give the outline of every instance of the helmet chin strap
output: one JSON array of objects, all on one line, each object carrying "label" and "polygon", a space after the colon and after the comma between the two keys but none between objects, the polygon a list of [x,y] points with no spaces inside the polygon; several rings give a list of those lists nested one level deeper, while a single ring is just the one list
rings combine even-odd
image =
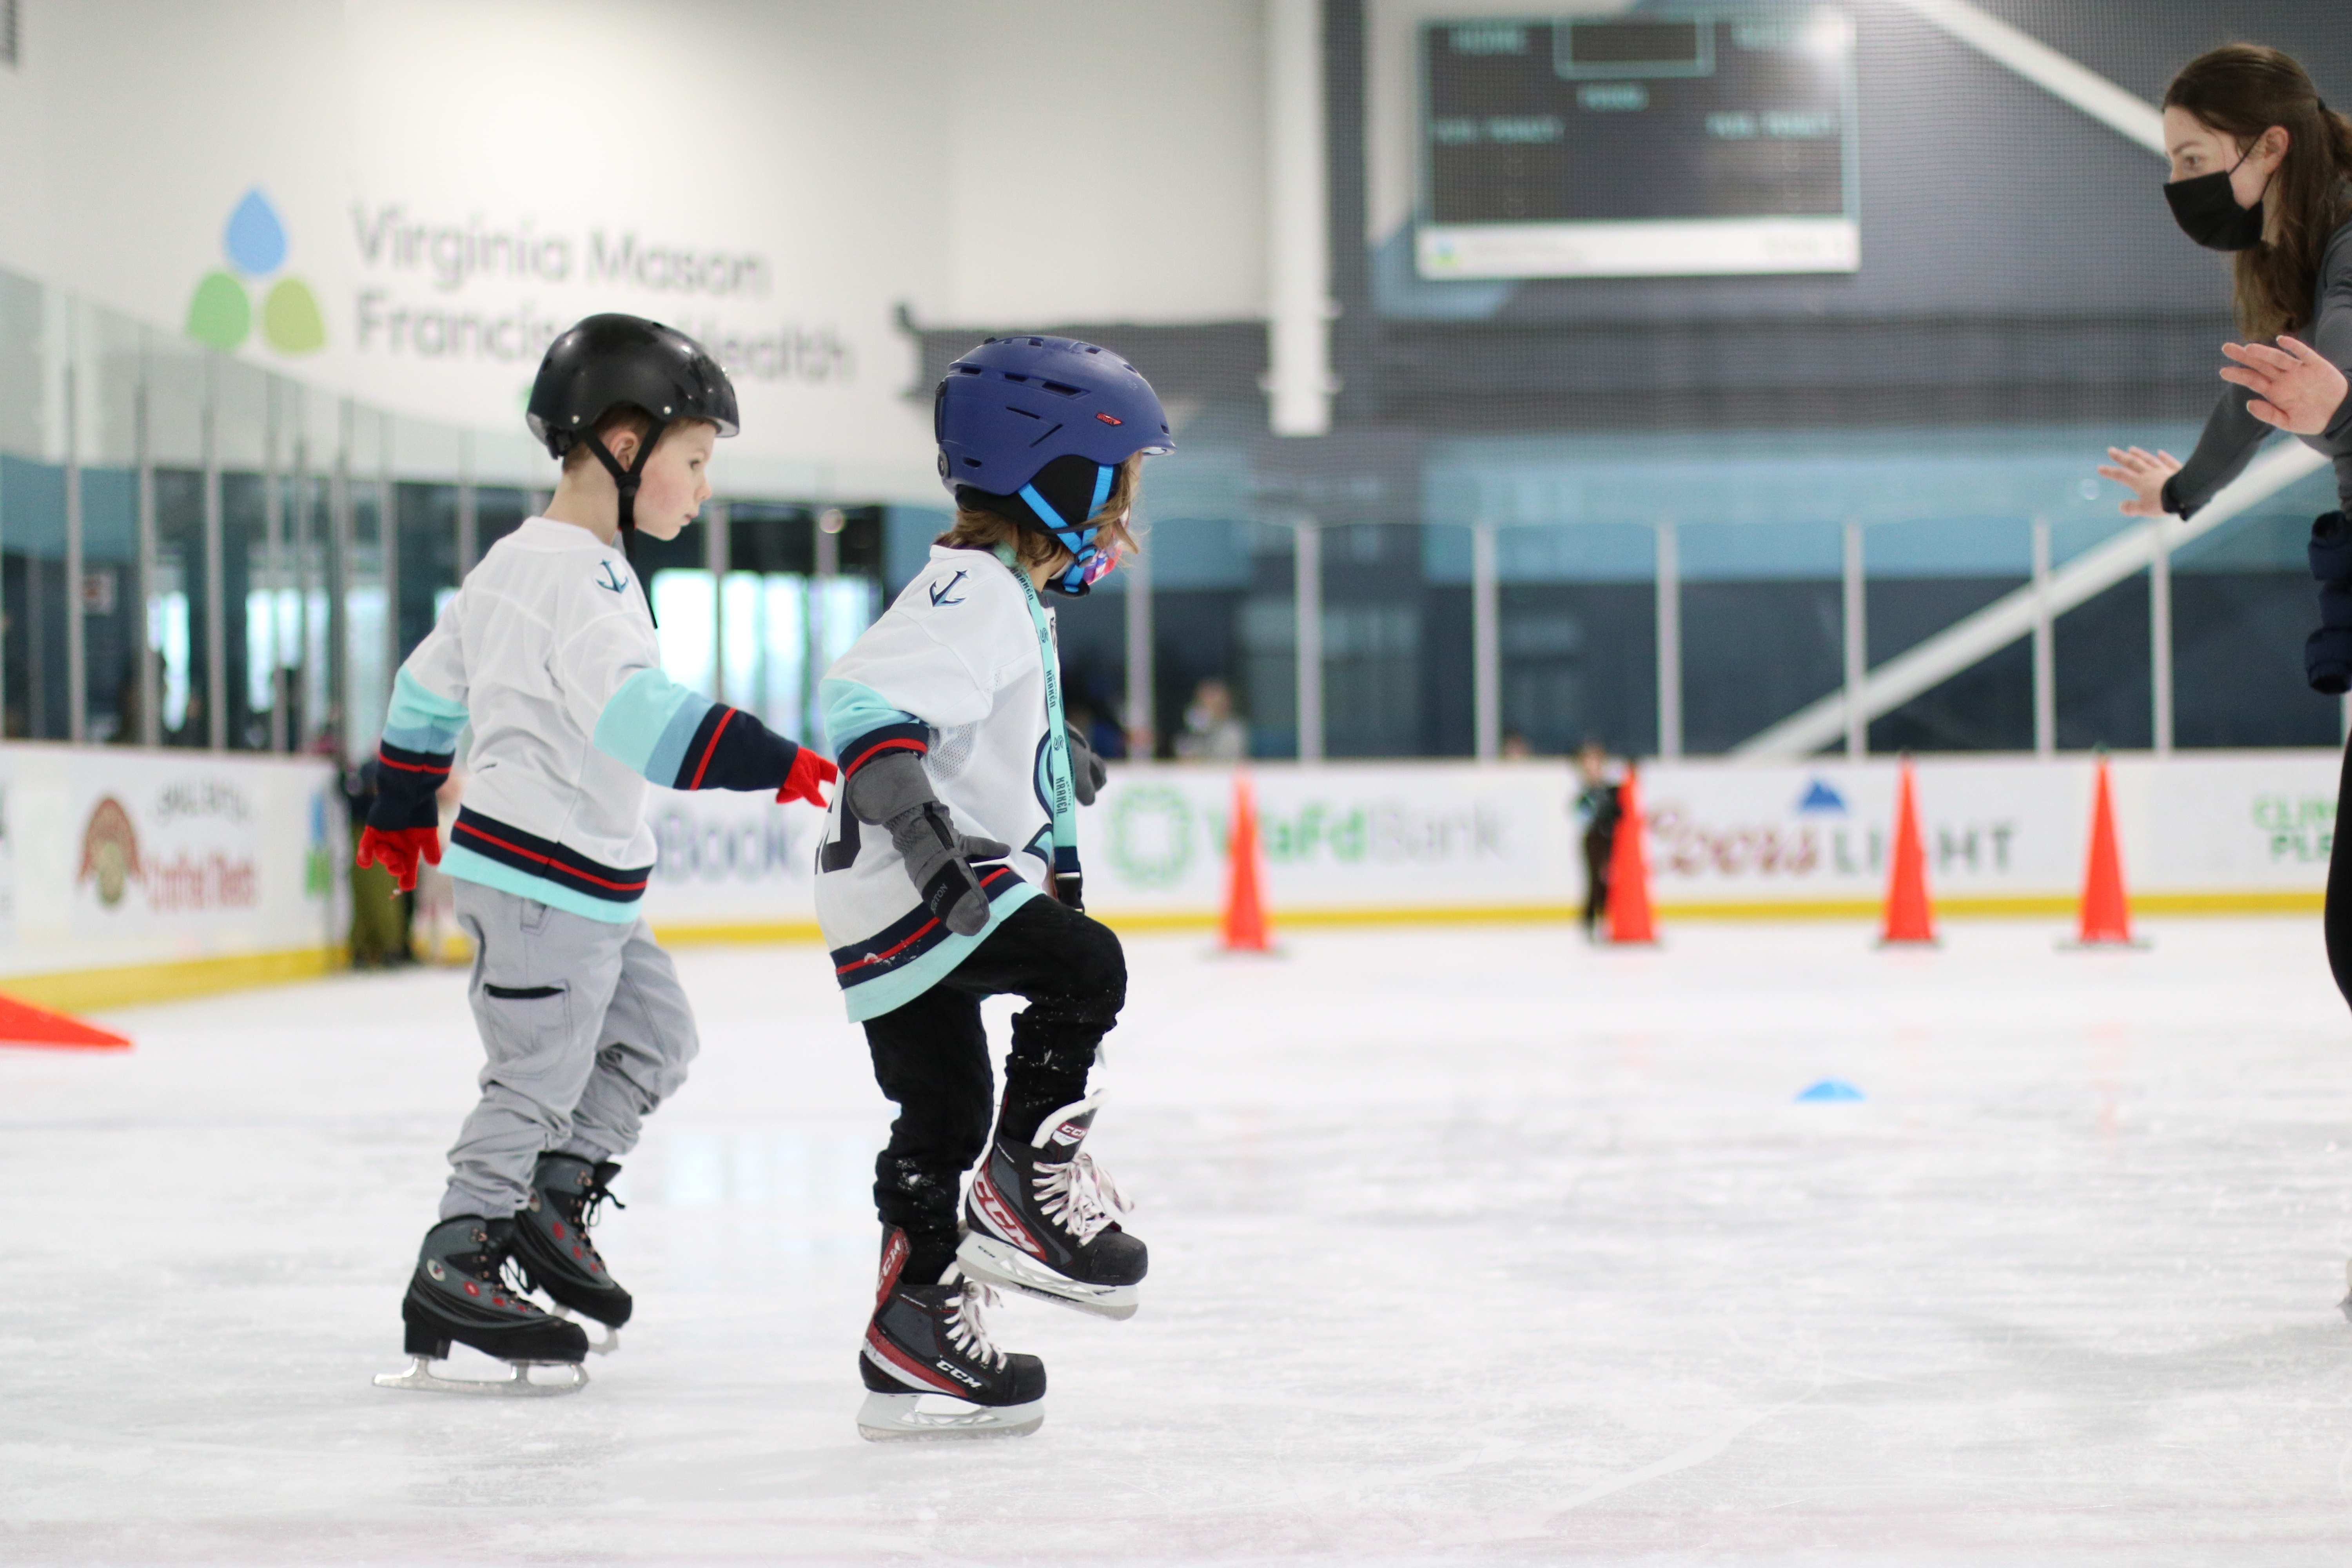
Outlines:
[{"label": "helmet chin strap", "polygon": [[1046,531],[1075,557],[1071,565],[1049,582],[1048,587],[1066,596],[1083,596],[1088,592],[1093,579],[1087,575],[1087,566],[1100,552],[1096,543],[1099,530],[1090,522],[1108,499],[1114,478],[1114,468],[1099,465],[1087,521],[1072,525],[1031,483],[1018,493],[1045,524]]},{"label": "helmet chin strap", "polygon": [[[617,524],[625,559],[635,573],[635,544],[636,533],[634,506],[645,470],[658,442],[658,431],[652,439],[642,439],[634,463],[625,469],[600,438],[593,434],[586,437],[586,444],[614,479],[618,498]],[[649,616],[653,614],[649,592],[646,597]]]},{"label": "helmet chin strap", "polygon": [[642,441],[635,462],[625,469],[599,437],[590,435],[585,442],[614,479],[618,497],[618,527],[623,537],[624,548],[634,567],[634,542],[635,528],[634,503],[641,485],[642,476],[658,439]]}]

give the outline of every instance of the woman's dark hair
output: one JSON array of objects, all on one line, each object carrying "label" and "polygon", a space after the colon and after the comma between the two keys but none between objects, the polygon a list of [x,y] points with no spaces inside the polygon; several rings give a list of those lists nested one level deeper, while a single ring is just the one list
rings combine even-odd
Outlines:
[{"label": "woman's dark hair", "polygon": [[2278,195],[2263,242],[2235,255],[2233,307],[2240,330],[2252,338],[2270,338],[2309,323],[2320,262],[2329,238],[2352,215],[2352,119],[2326,108],[2305,69],[2286,53],[2264,46],[2231,43],[2201,55],[2179,72],[2165,93],[2164,105],[2183,109],[2202,123],[2232,138],[2242,153],[2274,125],[2287,132],[2289,149],[2273,181]]}]

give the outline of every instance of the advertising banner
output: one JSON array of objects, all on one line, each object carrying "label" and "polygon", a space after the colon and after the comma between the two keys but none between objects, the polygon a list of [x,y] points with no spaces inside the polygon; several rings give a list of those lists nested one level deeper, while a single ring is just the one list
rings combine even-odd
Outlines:
[{"label": "advertising banner", "polygon": [[[1566,916],[1582,902],[1584,874],[1573,777],[1563,763],[1256,763],[1250,768],[1267,903],[1276,921]],[[1783,765],[1701,761],[1645,765],[1639,777],[1654,900],[1664,916],[1869,915],[1885,894],[1897,769],[1895,760],[1823,761]],[[2125,877],[2142,911],[2316,908],[2332,840],[2337,754],[2298,751],[2116,757],[2111,761]],[[1916,764],[1930,893],[1948,914],[2056,913],[2072,907],[2087,857],[2095,760],[2080,755],[2048,761],[2012,756],[1929,758]],[[757,797],[656,792],[653,810],[662,861],[646,908],[656,924],[675,936],[802,934],[812,929],[818,814]],[[1131,924],[1199,921],[1215,914],[1223,898],[1235,773],[1219,765],[1118,764],[1097,803],[1078,816],[1089,910]]]},{"label": "advertising banner", "polygon": [[12,742],[0,746],[0,975],[47,973],[327,949],[341,942],[348,922],[344,887],[348,831],[333,768],[319,760]]},{"label": "advertising banner", "polygon": [[[348,924],[349,832],[331,769],[320,761],[12,742],[0,748],[0,979],[325,951],[341,945]],[[1250,769],[1266,903],[1274,922],[1568,917],[1582,902],[1583,866],[1570,770],[1559,763],[1254,763]],[[1897,764],[1825,761],[1764,765],[1703,761],[1646,766],[1639,775],[1654,898],[1664,919],[1872,914],[1884,896]],[[2328,751],[2117,756],[2112,765],[2124,873],[2141,913],[2317,909],[2332,846],[2338,756]],[[1916,768],[1929,891],[1945,914],[2063,914],[2080,889],[2088,845],[2094,761],[1997,757],[1926,759]],[[655,792],[648,805],[658,858],[645,912],[667,941],[813,939],[820,813],[755,794]],[[1205,923],[1223,899],[1235,775],[1231,767],[1119,763],[1097,803],[1078,818],[1089,910],[1129,926]]]},{"label": "advertising banner", "polygon": [[[1885,891],[1897,770],[1894,761],[1826,762],[1774,765],[1693,763],[1648,769],[1643,781],[1654,887],[1663,908],[1726,913],[1874,909]],[[2338,756],[2326,750],[2116,756],[2110,762],[2126,884],[2142,910],[2316,906],[2331,844]],[[1927,759],[1916,765],[1929,890],[1950,913],[2021,911],[2070,901],[2080,890],[2087,854],[2095,763],[2080,755],[2049,761],[2005,756]]]}]

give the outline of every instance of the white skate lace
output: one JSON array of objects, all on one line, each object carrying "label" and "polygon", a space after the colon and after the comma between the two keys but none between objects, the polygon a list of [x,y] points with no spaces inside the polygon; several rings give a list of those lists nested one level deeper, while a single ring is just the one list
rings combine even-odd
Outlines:
[{"label": "white skate lace", "polygon": [[949,1311],[944,1327],[950,1344],[968,1359],[987,1363],[992,1369],[1003,1370],[1007,1354],[992,1342],[978,1310],[982,1302],[993,1308],[999,1300],[992,1289],[967,1278],[962,1283],[962,1295]]},{"label": "white skate lace", "polygon": [[1107,1171],[1097,1164],[1090,1153],[1081,1151],[1066,1163],[1041,1166],[1033,1182],[1042,1213],[1085,1245],[1113,1222],[1115,1213],[1128,1213],[1132,1206]]}]

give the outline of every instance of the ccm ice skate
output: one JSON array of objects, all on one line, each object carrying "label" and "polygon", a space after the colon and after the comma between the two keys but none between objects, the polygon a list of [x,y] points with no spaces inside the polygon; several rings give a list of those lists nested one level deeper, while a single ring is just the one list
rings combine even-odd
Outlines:
[{"label": "ccm ice skate", "polygon": [[[402,1309],[410,1366],[402,1373],[379,1375],[373,1381],[381,1387],[457,1393],[543,1396],[572,1393],[585,1384],[586,1336],[578,1325],[549,1316],[505,1279],[513,1222],[461,1216],[442,1222],[427,1232]],[[438,1374],[432,1366],[448,1356],[452,1342],[463,1343],[509,1363],[512,1376],[505,1380],[451,1379]],[[565,1367],[569,1380],[535,1384],[528,1373],[531,1366]]]},{"label": "ccm ice skate", "polygon": [[1131,1317],[1139,1306],[1138,1285],[1148,1270],[1148,1249],[1111,1217],[1129,1206],[1115,1184],[1081,1148],[1100,1102],[1092,1096],[1045,1117],[1026,1145],[996,1138],[971,1185],[965,1209],[966,1234],[958,1249],[958,1261],[972,1277],[1112,1320]]},{"label": "ccm ice skate", "polygon": [[1039,1357],[1003,1352],[989,1339],[979,1310],[993,1294],[951,1265],[940,1283],[914,1285],[900,1279],[910,1248],[905,1232],[893,1228],[885,1238],[877,1300],[860,1357],[860,1373],[868,1393],[858,1416],[859,1435],[872,1441],[1025,1435],[1040,1427],[1047,1378]]},{"label": "ccm ice skate", "polygon": [[558,1303],[553,1315],[560,1318],[573,1312],[605,1326],[605,1336],[589,1345],[593,1353],[609,1353],[618,1347],[618,1329],[627,1322],[633,1310],[633,1299],[612,1278],[588,1236],[599,1205],[607,1200],[625,1207],[609,1191],[609,1183],[621,1168],[613,1162],[593,1163],[573,1156],[550,1152],[541,1154],[534,1170],[527,1205],[513,1217],[512,1250],[527,1283]]}]

